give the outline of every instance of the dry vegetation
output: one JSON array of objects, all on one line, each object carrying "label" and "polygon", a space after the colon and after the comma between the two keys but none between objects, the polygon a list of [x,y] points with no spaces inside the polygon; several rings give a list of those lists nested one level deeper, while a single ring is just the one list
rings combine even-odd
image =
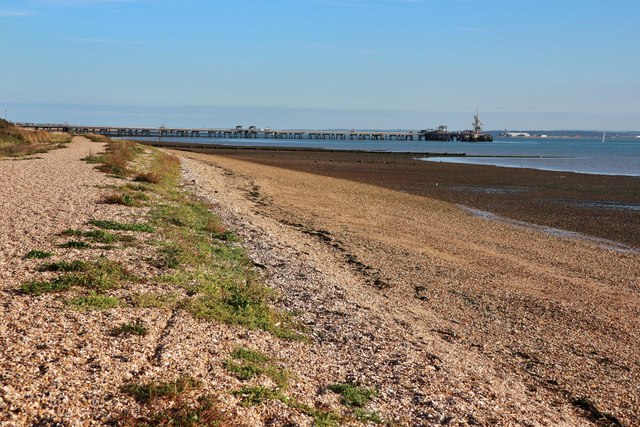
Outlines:
[{"label": "dry vegetation", "polygon": [[0,157],[20,157],[48,151],[54,148],[58,148],[70,142],[70,136],[66,134],[55,133],[51,133],[43,131],[33,131],[19,128],[0,118]]}]

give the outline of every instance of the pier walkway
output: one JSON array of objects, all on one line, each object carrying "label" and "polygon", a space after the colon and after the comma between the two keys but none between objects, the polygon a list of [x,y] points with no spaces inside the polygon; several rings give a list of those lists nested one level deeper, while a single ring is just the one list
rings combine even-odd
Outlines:
[{"label": "pier walkway", "polygon": [[237,138],[248,139],[288,139],[311,140],[361,140],[384,141],[466,141],[470,140],[468,132],[450,132],[443,126],[436,130],[429,129],[417,131],[365,131],[353,130],[349,131],[341,130],[286,130],[258,129],[254,127],[244,128],[240,126],[233,128],[177,128],[123,127],[89,126],[62,124],[50,124],[18,123],[19,126],[39,130],[68,132],[76,134],[96,134],[114,137],[174,138],[208,138],[231,139]]}]

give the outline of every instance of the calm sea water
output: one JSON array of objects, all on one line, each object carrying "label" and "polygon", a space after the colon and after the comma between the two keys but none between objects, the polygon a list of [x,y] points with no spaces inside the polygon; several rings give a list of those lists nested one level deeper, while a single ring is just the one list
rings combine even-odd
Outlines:
[{"label": "calm sea water", "polygon": [[[517,139],[497,138],[493,143],[436,142],[414,141],[357,141],[242,139],[176,138],[163,138],[164,142],[206,143],[239,146],[307,147],[340,150],[358,150],[442,154],[465,153],[466,157],[437,157],[419,158],[426,161],[431,161],[491,165],[516,168],[526,168],[596,174],[640,176],[640,139],[619,139],[604,141],[589,138],[573,139],[548,138],[542,139]],[[155,140],[154,138],[139,138],[142,139]]]}]

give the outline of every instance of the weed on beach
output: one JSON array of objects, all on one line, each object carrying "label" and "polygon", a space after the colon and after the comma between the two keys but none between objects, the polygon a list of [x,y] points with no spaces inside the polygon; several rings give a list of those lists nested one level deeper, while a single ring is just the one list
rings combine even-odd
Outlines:
[{"label": "weed on beach", "polygon": [[200,397],[195,401],[177,399],[175,403],[152,411],[151,415],[139,417],[125,416],[118,420],[115,425],[131,427],[167,427],[171,426],[182,427],[219,427],[241,425],[228,422],[225,413],[219,409],[223,404],[215,400],[212,396],[206,395]]},{"label": "weed on beach", "polygon": [[350,409],[353,417],[362,422],[380,424],[385,424],[381,417],[375,411],[371,411],[365,408],[366,406],[377,393],[375,390],[362,387],[352,383],[339,383],[328,386],[328,390],[332,391],[338,394],[342,397],[341,402],[343,405]]},{"label": "weed on beach", "polygon": [[65,281],[56,279],[49,281],[31,281],[23,284],[20,288],[20,290],[23,294],[37,296],[49,293],[57,293],[66,291],[70,289],[71,285]]},{"label": "weed on beach", "polygon": [[155,228],[147,224],[133,223],[123,223],[115,221],[107,220],[89,220],[89,225],[108,230],[129,231],[151,233],[155,232]]},{"label": "weed on beach", "polygon": [[127,243],[129,244],[135,242],[135,237],[127,235],[123,235],[112,233],[102,229],[96,230],[86,231],[74,229],[67,229],[60,234],[64,236],[70,236],[84,238],[92,242],[110,245],[118,242]]},{"label": "weed on beach", "polygon": [[231,354],[232,358],[241,361],[225,360],[223,363],[224,368],[231,373],[237,378],[244,381],[249,380],[260,375],[264,375],[268,377],[277,384],[280,389],[286,388],[287,384],[288,375],[286,371],[270,363],[271,359],[265,355],[257,351],[245,348],[237,348]]},{"label": "weed on beach", "polygon": [[133,383],[126,384],[121,387],[120,391],[131,396],[139,403],[144,404],[157,399],[168,398],[176,398],[188,391],[192,390],[198,387],[200,383],[191,377],[180,377],[174,381],[161,383],[162,382],[152,382],[139,384]]},{"label": "weed on beach", "polygon": [[122,304],[118,298],[92,293],[90,294],[70,299],[65,303],[71,307],[80,310],[105,310],[119,307]]},{"label": "weed on beach", "polygon": [[110,333],[114,336],[128,336],[132,335],[139,336],[146,336],[148,333],[148,328],[144,326],[143,322],[139,319],[132,323],[124,323],[113,329]]},{"label": "weed on beach", "polygon": [[126,270],[120,263],[102,257],[95,261],[63,261],[46,264],[41,267],[41,271],[56,272],[64,273],[50,282],[54,289],[62,289],[63,285],[68,288],[77,286],[98,291],[103,291],[120,287],[126,281],[132,281],[136,278]]},{"label": "weed on beach", "polygon": [[157,174],[152,172],[147,172],[149,173],[141,173],[135,176],[134,181],[137,182],[147,183],[154,184],[159,184],[163,181],[162,180],[161,176]]},{"label": "weed on beach", "polygon": [[357,385],[349,383],[341,383],[337,384],[329,385],[328,389],[342,396],[342,402],[345,406],[362,408],[368,404],[372,397],[378,394],[373,390],[357,386]]},{"label": "weed on beach", "polygon": [[314,419],[314,426],[329,427],[334,427],[342,424],[347,420],[335,412],[322,409],[317,409],[305,404],[285,395],[279,390],[269,388],[261,386],[245,386],[238,390],[232,392],[232,394],[241,399],[241,406],[246,407],[260,405],[270,400],[276,400],[282,402],[290,408],[295,409]]},{"label": "weed on beach", "polygon": [[89,155],[81,159],[81,160],[86,162],[90,164],[100,164],[104,161],[104,156],[100,155],[89,154]]},{"label": "weed on beach", "polygon": [[145,308],[168,309],[172,309],[177,306],[179,299],[178,294],[172,293],[163,294],[159,293],[147,292],[149,293],[136,293],[131,297],[132,305],[136,307]]},{"label": "weed on beach", "polygon": [[126,193],[122,193],[114,192],[103,197],[101,201],[106,204],[114,204],[126,206],[131,207],[138,206],[141,204],[131,195]]},{"label": "weed on beach", "polygon": [[262,404],[264,402],[270,400],[278,400],[283,401],[287,398],[279,391],[260,386],[245,386],[238,390],[233,392],[233,395],[241,398],[241,405],[244,407],[248,407]]},{"label": "weed on beach", "polygon": [[40,267],[40,271],[57,272],[73,272],[84,271],[88,268],[89,264],[87,261],[74,260],[72,261],[62,261],[45,264]]},{"label": "weed on beach", "polygon": [[67,242],[63,244],[58,245],[58,247],[62,248],[79,249],[90,249],[91,245],[85,242],[72,240]]},{"label": "weed on beach", "polygon": [[53,254],[53,253],[45,251],[37,250],[30,250],[24,257],[24,259],[44,259],[49,258],[54,255]]}]

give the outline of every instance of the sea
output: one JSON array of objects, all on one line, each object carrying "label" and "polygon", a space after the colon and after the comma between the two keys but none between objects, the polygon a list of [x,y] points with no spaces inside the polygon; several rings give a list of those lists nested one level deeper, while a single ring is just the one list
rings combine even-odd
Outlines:
[{"label": "sea", "polygon": [[[405,141],[305,140],[241,139],[199,138],[171,138],[162,138],[162,142],[172,142],[245,146],[315,148],[333,150],[360,150],[380,152],[395,152],[428,153],[428,156],[416,154],[416,159],[433,162],[443,162],[488,165],[512,168],[524,168],[590,174],[640,176],[640,138],[630,139],[609,139],[604,142],[600,139],[590,138],[497,138],[492,142],[471,143],[457,142]],[[157,140],[157,138],[136,138],[140,140]]]}]

